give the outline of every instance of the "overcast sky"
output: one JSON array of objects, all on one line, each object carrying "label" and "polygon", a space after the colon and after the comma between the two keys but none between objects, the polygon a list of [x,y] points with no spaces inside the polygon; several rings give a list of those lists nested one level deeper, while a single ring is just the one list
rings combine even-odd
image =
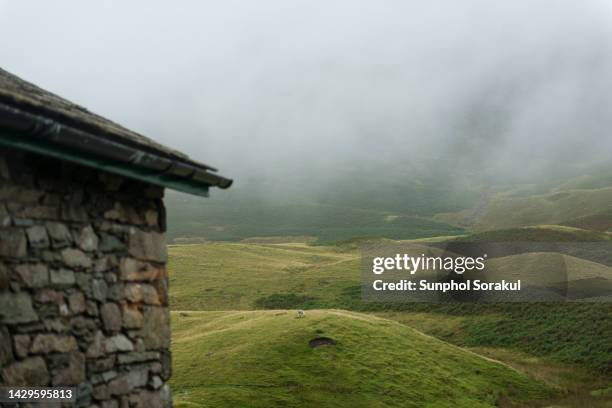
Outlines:
[{"label": "overcast sky", "polygon": [[315,167],[326,171],[360,165],[374,169],[394,161],[456,156],[456,165],[504,171],[543,172],[554,164],[599,163],[612,157],[612,1],[515,0],[383,1],[151,1],[0,1],[0,63],[3,68],[139,132],[219,168],[223,174],[246,180],[275,173],[309,175]]}]

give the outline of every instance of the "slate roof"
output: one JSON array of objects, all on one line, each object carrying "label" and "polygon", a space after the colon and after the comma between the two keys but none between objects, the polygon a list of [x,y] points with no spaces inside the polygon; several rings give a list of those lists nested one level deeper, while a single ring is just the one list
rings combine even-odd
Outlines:
[{"label": "slate roof", "polygon": [[126,128],[114,122],[92,112],[59,96],[45,90],[10,73],[0,68],[0,107],[8,107],[31,114],[50,119],[58,123],[98,137],[110,140],[124,145],[133,147],[148,153],[180,162],[201,170],[211,172],[212,177],[218,177],[222,180],[217,185],[228,188],[232,181],[213,174],[217,170],[200,162],[193,160],[183,153],[163,145],[147,137]]}]

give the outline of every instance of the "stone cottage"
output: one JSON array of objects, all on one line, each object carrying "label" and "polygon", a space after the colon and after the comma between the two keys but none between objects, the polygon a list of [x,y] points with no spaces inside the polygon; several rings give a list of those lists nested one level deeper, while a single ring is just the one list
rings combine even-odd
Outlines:
[{"label": "stone cottage", "polygon": [[74,386],[77,391],[77,406],[118,407],[162,407],[171,405],[170,392],[167,382],[171,371],[165,231],[166,217],[163,200],[164,187],[199,195],[207,195],[210,187],[228,188],[232,181],[216,174],[214,169],[103,118],[0,69],[0,385],[43,386]]}]

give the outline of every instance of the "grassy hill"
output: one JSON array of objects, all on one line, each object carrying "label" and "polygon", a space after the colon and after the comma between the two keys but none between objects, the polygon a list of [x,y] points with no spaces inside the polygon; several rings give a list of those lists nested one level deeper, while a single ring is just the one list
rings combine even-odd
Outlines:
[{"label": "grassy hill", "polygon": [[[180,310],[251,310],[255,308],[289,308],[294,307],[309,308],[355,308],[360,300],[360,257],[357,240],[336,245],[309,245],[302,243],[269,244],[212,242],[203,244],[173,245],[169,246],[170,300],[173,308]],[[609,240],[608,234],[565,227],[547,226],[543,227],[524,228],[478,233],[459,238],[446,237],[446,241],[489,242],[517,241],[526,242],[565,242]],[[559,265],[554,254],[519,254],[491,260],[493,269],[510,275],[513,269],[541,271],[549,277],[553,269]],[[610,276],[611,267],[566,254],[560,257],[570,277]]]},{"label": "grassy hill", "polygon": [[580,217],[560,223],[567,226],[591,230],[598,231],[605,231],[612,232],[612,210],[608,210],[600,213]]},{"label": "grassy hill", "polygon": [[612,209],[612,187],[605,188],[568,190],[529,196],[514,196],[502,193],[498,194],[491,200],[483,214],[473,225],[473,230],[490,230],[541,224],[558,224],[581,217],[607,212]]},{"label": "grassy hill", "polygon": [[[451,335],[445,334],[443,338],[461,345],[492,347],[507,347],[570,363],[579,364],[599,372],[610,372],[608,339],[612,337],[612,304],[561,304],[557,305],[521,304],[488,305],[484,304],[398,304],[392,305],[363,303],[361,299],[359,267],[360,257],[355,245],[313,246],[298,244],[209,243],[194,245],[169,246],[170,303],[173,310],[247,310],[260,309],[331,308],[370,312],[396,312],[404,316],[424,313],[436,319],[440,316],[461,316],[461,325]],[[570,275],[579,278],[610,276],[610,267],[578,258],[556,254],[526,254],[510,256],[493,260],[497,269],[512,271],[514,265],[543,270],[556,267],[561,256]],[[434,325],[423,325],[422,330],[438,336]]]},{"label": "grassy hill", "polygon": [[451,238],[447,241],[464,242],[550,242],[589,242],[612,241],[612,235],[607,233],[566,226],[552,225],[538,225],[536,226],[530,226],[478,232],[462,236],[455,239]]},{"label": "grassy hill", "polygon": [[433,215],[431,219],[444,223],[455,225],[474,231],[500,230],[533,225],[564,225],[589,230],[606,231],[612,228],[612,176],[608,174],[596,177],[586,175],[546,185],[542,184],[494,186],[483,190],[480,200],[473,206],[452,212],[441,212]]},{"label": "grassy hill", "polygon": [[359,284],[359,254],[354,250],[347,251],[335,246],[311,246],[300,244],[209,243],[205,244],[169,246],[170,302],[174,310],[247,310],[255,308],[258,301],[277,295],[286,295],[293,301],[289,307],[304,303],[315,302],[319,305],[336,302],[337,296],[347,288]]},{"label": "grassy hill", "polygon": [[582,259],[567,255],[551,252],[534,252],[508,256],[490,259],[488,263],[488,268],[491,272],[491,278],[496,279],[504,278],[512,280],[516,277],[525,276],[528,271],[535,271],[546,276],[554,276],[553,272],[562,266],[566,275],[568,280],[576,280],[600,278],[612,279],[612,267],[603,264]]},{"label": "grassy hill", "polygon": [[[510,402],[520,402],[547,397],[548,391],[544,385],[506,366],[425,335],[399,323],[369,315],[333,310],[309,310],[304,318],[298,319],[293,311],[278,310],[250,312],[178,312],[172,313],[174,374],[171,383],[176,407],[369,407],[481,407],[510,406]],[[311,347],[330,340],[336,344]]]}]

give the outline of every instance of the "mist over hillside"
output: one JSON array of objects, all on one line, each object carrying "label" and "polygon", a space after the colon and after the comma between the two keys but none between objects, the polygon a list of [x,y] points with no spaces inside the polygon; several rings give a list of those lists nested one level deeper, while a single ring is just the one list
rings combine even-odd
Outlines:
[{"label": "mist over hillside", "polygon": [[591,168],[591,173],[567,178],[562,175],[532,179],[530,183],[517,183],[510,180],[487,183],[477,179],[457,181],[458,177],[424,178],[398,174],[377,180],[367,174],[359,181],[359,173],[354,172],[354,179],[339,180],[334,187],[321,190],[300,189],[300,184],[288,187],[286,194],[270,193],[275,187],[256,182],[212,196],[204,206],[201,199],[169,191],[166,202],[170,222],[168,233],[170,239],[177,242],[208,240],[239,240],[252,237],[289,236],[310,236],[322,243],[339,241],[357,237],[381,237],[395,239],[408,239],[465,234],[469,232],[538,225],[564,225],[596,231],[612,231],[612,168]]},{"label": "mist over hillside", "polygon": [[[610,171],[612,114],[612,8],[607,1],[532,1],[492,2],[484,0],[383,3],[341,0],[319,3],[276,0],[263,3],[187,1],[169,9],[164,2],[105,2],[91,5],[59,0],[50,4],[0,2],[0,26],[9,32],[20,32],[18,45],[9,34],[0,38],[5,68],[135,130],[205,161],[236,181],[229,191],[215,191],[209,201],[193,203],[170,195],[171,236],[211,236],[239,223],[243,233],[216,234],[228,238],[257,232],[269,234],[279,232],[306,234],[320,225],[343,230],[355,226],[354,234],[402,236],[396,232],[414,227],[406,235],[454,232],[477,221],[497,193],[547,194],[567,181],[591,176],[601,181]],[[36,31],[22,30],[21,21],[38,17],[55,24],[42,24]],[[280,214],[283,226],[275,232],[268,227]],[[32,64],[32,55],[54,64]],[[570,214],[575,218],[593,214]]]},{"label": "mist over hillside", "polygon": [[[484,180],[512,178],[519,182],[556,174],[577,174],[608,161],[612,147],[610,110],[612,99],[612,7],[605,1],[544,1],[491,2],[486,0],[417,2],[392,1],[392,5],[374,2],[338,0],[321,5],[298,1],[242,2],[183,2],[181,7],[167,8],[163,2],[108,2],[85,5],[61,0],[50,4],[0,3],[0,26],[21,34],[18,46],[8,35],[0,38],[6,68],[136,130],[209,162],[236,179],[236,190],[258,181],[267,194],[293,192],[292,188],[323,191],[343,183],[368,184],[397,179],[396,172],[418,180],[425,174]],[[23,31],[17,26],[24,16],[43,16],[58,23],[41,27],[39,31]],[[52,66],[32,65],[30,55],[53,62]],[[135,30],[132,15],[140,16]],[[96,17],[72,19],[74,14]],[[103,21],[113,21],[111,31]]]}]

